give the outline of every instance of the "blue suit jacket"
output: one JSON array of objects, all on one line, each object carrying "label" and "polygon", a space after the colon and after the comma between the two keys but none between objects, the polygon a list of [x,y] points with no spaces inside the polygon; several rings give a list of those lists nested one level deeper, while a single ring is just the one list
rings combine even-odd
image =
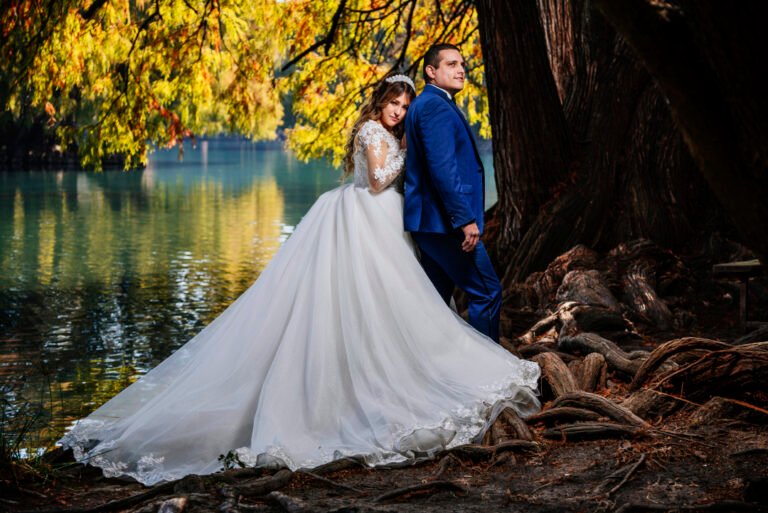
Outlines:
[{"label": "blue suit jacket", "polygon": [[410,106],[405,121],[407,145],[405,183],[404,226],[406,231],[415,232],[448,233],[472,221],[476,222],[482,234],[484,205],[484,177],[483,166],[467,121],[445,92],[428,84]]}]

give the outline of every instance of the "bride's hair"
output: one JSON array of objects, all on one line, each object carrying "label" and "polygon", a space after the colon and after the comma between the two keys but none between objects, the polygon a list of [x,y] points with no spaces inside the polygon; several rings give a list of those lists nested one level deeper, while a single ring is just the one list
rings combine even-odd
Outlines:
[{"label": "bride's hair", "polygon": [[[383,108],[391,101],[404,93],[408,94],[411,101],[415,96],[415,92],[409,84],[403,81],[397,81],[387,82],[387,78],[384,78],[376,87],[373,93],[363,105],[360,110],[360,115],[353,125],[352,130],[345,146],[345,155],[343,161],[344,165],[342,179],[343,180],[352,175],[354,171],[354,164],[353,157],[355,149],[355,139],[361,127],[366,121],[371,120],[379,121]],[[403,136],[404,130],[404,125],[402,121],[393,129],[393,133],[398,140]]]}]

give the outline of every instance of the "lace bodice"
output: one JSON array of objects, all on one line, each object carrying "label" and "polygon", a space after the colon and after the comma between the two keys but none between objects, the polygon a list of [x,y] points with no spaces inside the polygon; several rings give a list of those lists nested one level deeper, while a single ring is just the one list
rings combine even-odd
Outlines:
[{"label": "lace bodice", "polygon": [[[405,164],[405,149],[401,147],[400,143],[392,133],[387,130],[377,121],[369,120],[362,125],[356,137],[354,157],[354,185],[360,187],[369,187],[380,190],[396,184]],[[371,179],[375,180],[376,184],[371,184]]]}]

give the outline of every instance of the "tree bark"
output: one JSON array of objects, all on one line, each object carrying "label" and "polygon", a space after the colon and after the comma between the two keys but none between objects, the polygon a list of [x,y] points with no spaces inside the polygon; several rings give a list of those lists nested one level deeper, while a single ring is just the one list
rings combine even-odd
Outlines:
[{"label": "tree bark", "polygon": [[555,187],[565,174],[565,166],[569,161],[568,141],[565,118],[561,107],[557,89],[549,64],[547,48],[536,0],[521,0],[513,2],[495,2],[491,0],[476,0],[494,142],[494,164],[499,201],[498,208],[504,213],[493,239],[499,254],[507,253],[521,237],[538,213],[539,207],[549,199]]},{"label": "tree bark", "polygon": [[768,204],[765,200],[768,189],[768,103],[757,76],[763,72],[768,38],[761,25],[768,15],[768,6],[765,2],[749,1],[732,4],[710,1],[681,1],[682,9],[674,4],[660,4],[642,0],[595,0],[596,6],[632,46],[663,91],[674,119],[700,171],[731,218],[747,244],[765,262],[768,255]]},{"label": "tree bark", "polygon": [[[499,201],[489,226],[489,245],[505,285],[521,281],[578,243],[603,252],[626,240],[646,238],[666,247],[690,249],[693,241],[701,242],[701,233],[729,229],[673,122],[661,90],[628,45],[592,7],[589,0],[525,0],[503,3],[477,0],[478,18],[484,58],[494,141],[494,162]],[[702,216],[701,204],[709,205]]]}]

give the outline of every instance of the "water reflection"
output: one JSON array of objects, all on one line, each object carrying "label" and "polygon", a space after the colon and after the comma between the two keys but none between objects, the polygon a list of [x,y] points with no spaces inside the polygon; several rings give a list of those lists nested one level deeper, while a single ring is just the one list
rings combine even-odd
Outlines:
[{"label": "water reflection", "polygon": [[337,184],[338,173],[322,163],[302,164],[280,151],[260,151],[250,144],[237,141],[211,141],[205,150],[186,151],[184,162],[178,162],[173,152],[155,154],[147,170],[127,173],[24,172],[0,174],[0,384],[25,380],[24,385],[3,391],[6,410],[27,401],[44,403],[40,444],[45,445],[57,437],[71,420],[86,414],[166,357],[221,312],[253,282],[315,198]]},{"label": "water reflection", "polygon": [[[219,314],[254,281],[318,195],[338,185],[338,171],[323,163],[302,164],[280,150],[260,150],[252,144],[234,140],[213,140],[193,150],[188,148],[181,163],[175,151],[154,153],[147,170],[135,172],[14,172],[0,174],[0,391],[5,419],[28,407],[20,418],[39,412],[37,438],[28,439],[30,447],[46,446],[56,440],[71,421],[86,415],[173,352]],[[488,203],[496,199],[488,160]]]}]

